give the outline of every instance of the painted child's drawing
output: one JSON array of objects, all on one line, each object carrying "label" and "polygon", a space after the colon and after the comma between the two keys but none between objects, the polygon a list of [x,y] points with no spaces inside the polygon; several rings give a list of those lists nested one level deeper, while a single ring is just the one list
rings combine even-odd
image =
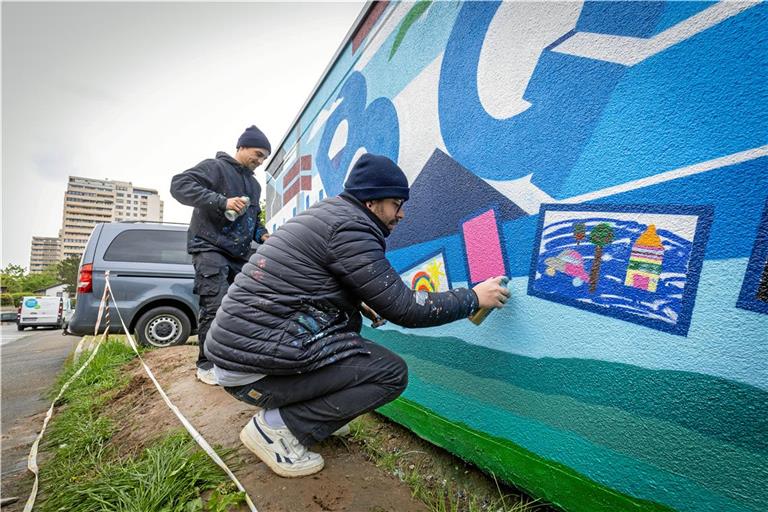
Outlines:
[{"label": "painted child's drawing", "polygon": [[416,265],[401,274],[401,277],[410,288],[418,291],[435,292],[441,292],[450,290],[450,284],[446,276],[445,263],[442,253],[438,253]]},{"label": "painted child's drawing", "polygon": [[542,205],[538,232],[534,249],[528,291],[531,295],[680,335],[687,334],[712,214],[711,208],[705,206],[589,205],[558,205]]}]

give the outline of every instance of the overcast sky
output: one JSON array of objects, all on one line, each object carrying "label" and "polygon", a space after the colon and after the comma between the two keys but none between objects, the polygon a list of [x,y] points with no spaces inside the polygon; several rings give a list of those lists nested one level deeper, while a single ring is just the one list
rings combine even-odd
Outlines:
[{"label": "overcast sky", "polygon": [[[252,123],[262,128],[275,149],[363,7],[363,2],[325,3],[2,3],[2,266],[13,263],[28,267],[31,236],[58,236],[68,175],[129,181],[135,185],[157,189],[165,203],[165,221],[188,222],[192,210],[176,202],[168,193],[171,176],[222,150],[232,153],[239,134]],[[256,175],[264,183],[263,166]]]}]

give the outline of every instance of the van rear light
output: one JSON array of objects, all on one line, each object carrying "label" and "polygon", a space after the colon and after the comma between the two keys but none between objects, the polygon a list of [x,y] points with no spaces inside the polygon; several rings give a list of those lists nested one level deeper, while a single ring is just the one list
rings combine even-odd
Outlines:
[{"label": "van rear light", "polygon": [[58,313],[58,317],[60,320],[63,316],[63,302],[60,302],[59,304]]},{"label": "van rear light", "polygon": [[92,280],[92,264],[85,264],[80,267],[77,288],[77,293],[90,293],[93,291]]}]

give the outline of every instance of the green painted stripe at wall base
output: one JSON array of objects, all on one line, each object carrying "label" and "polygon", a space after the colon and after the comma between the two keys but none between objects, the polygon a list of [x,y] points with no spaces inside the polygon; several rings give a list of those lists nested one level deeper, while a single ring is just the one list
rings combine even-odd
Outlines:
[{"label": "green painted stripe at wall base", "polygon": [[377,411],[407,427],[423,438],[471,462],[481,468],[541,499],[548,501],[565,510],[573,512],[671,511],[674,510],[658,503],[633,498],[601,485],[566,466],[543,458],[507,440],[487,435],[461,424],[452,422],[417,404],[401,397]]},{"label": "green painted stripe at wall base", "polygon": [[[545,458],[564,464],[592,479],[622,492],[680,507],[679,502],[671,503],[637,485],[632,490],[612,484],[621,480],[622,471],[611,472],[617,480],[605,480],[581,466],[574,466],[562,457],[562,449],[575,454],[576,449],[548,433],[547,427],[576,434],[586,442],[616,452],[617,458],[596,450],[590,454],[605,464],[616,468],[628,466],[621,456],[637,461],[627,471],[636,473],[636,479],[652,480],[667,488],[676,488],[681,501],[688,501],[690,510],[698,510],[702,503],[712,499],[709,510],[743,510],[746,505],[759,510],[768,500],[768,491],[763,484],[768,474],[768,462],[764,456],[685,428],[675,423],[631,414],[621,409],[584,403],[566,395],[551,395],[523,389],[503,381],[476,376],[463,371],[405,355],[410,375],[409,387],[404,397],[427,408],[433,408],[450,421],[460,420],[446,398],[436,394],[440,389],[461,396],[469,409],[474,411],[471,419],[466,420],[469,427],[510,441]],[[509,424],[516,423],[519,430],[530,420],[538,424],[530,427],[534,435],[561,448],[561,453],[554,455],[521,441],[521,437],[511,437],[512,429],[492,430],[493,416],[488,414],[493,408],[509,412]],[[725,500],[716,505],[710,492]],[[725,499],[734,500],[726,505]]]}]

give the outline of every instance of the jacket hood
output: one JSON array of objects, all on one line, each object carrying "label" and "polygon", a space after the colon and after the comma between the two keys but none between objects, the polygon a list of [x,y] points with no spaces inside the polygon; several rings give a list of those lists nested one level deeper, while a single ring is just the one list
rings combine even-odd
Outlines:
[{"label": "jacket hood", "polygon": [[216,152],[216,159],[220,159],[225,161],[229,163],[235,167],[239,171],[246,171],[250,173],[250,174],[254,174],[254,172],[244,166],[238,161],[227,153],[222,151]]},{"label": "jacket hood", "polygon": [[392,233],[385,223],[369,209],[358,199],[348,191],[344,191],[338,196],[354,205],[364,212],[381,230],[385,239]]}]

